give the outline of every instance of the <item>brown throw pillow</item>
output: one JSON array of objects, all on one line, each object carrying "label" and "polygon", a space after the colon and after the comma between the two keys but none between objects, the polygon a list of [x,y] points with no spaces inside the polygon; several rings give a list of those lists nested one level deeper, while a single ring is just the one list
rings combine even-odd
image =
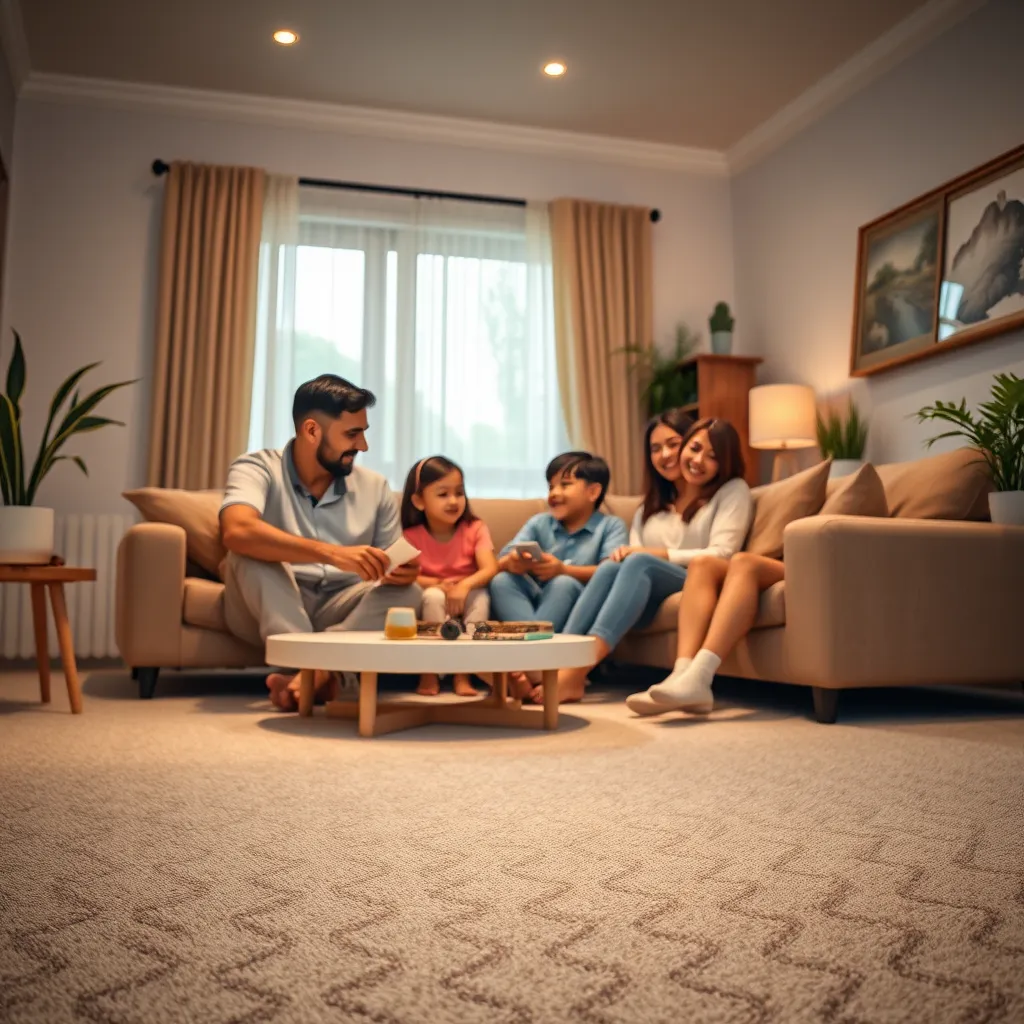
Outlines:
[{"label": "brown throw pillow", "polygon": [[878,474],[885,489],[890,516],[901,518],[956,520],[980,520],[988,518],[988,495],[992,488],[989,471],[979,452],[975,448],[963,447],[952,451],[911,461],[877,466]]},{"label": "brown throw pillow", "polygon": [[755,505],[755,516],[744,547],[747,552],[772,558],[781,558],[783,551],[783,533],[786,526],[795,520],[817,514],[824,505],[831,461],[827,460],[788,478],[752,489]]},{"label": "brown throw pillow", "polygon": [[147,487],[123,492],[122,496],[134,504],[146,521],[177,525],[185,531],[187,557],[216,578],[220,578],[219,564],[227,555],[220,538],[219,509],[224,496],[221,490],[192,491],[179,489]]},{"label": "brown throw pillow", "polygon": [[830,487],[828,496],[820,511],[821,515],[830,514],[880,517],[888,517],[889,511],[884,488],[876,470],[870,463],[865,463],[855,473],[835,481],[836,485],[834,489]]}]

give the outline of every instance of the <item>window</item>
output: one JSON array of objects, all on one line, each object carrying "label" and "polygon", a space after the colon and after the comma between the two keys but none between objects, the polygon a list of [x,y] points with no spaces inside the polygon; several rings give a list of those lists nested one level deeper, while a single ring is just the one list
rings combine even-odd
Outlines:
[{"label": "window", "polygon": [[265,232],[260,271],[260,309],[250,435],[251,447],[280,447],[294,434],[289,411],[296,386],[324,372],[334,372],[372,390],[379,401],[370,413],[369,450],[359,460],[382,473],[400,490],[409,468],[424,455],[445,454],[463,466],[470,497],[538,495],[546,490],[542,471],[551,457],[568,447],[556,378],[547,212],[490,204],[387,196],[301,188],[296,244],[279,244]]}]

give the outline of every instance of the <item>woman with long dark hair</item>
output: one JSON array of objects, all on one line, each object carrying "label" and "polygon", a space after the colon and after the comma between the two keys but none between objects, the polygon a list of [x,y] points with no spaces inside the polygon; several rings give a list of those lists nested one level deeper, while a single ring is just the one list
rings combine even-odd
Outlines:
[{"label": "woman with long dark hair", "polygon": [[[744,468],[740,440],[735,428],[723,419],[705,418],[695,423],[679,410],[670,410],[650,420],[645,432],[645,495],[631,525],[630,543],[614,552],[610,559],[600,565],[578,600],[563,631],[568,634],[589,635],[597,639],[597,663],[607,657],[630,628],[650,623],[665,598],[682,589],[690,561],[709,554],[726,560],[742,548],[753,517],[754,504],[750,490],[743,478]],[[565,702],[581,699],[590,668],[563,670],[559,675],[559,700]]]}]

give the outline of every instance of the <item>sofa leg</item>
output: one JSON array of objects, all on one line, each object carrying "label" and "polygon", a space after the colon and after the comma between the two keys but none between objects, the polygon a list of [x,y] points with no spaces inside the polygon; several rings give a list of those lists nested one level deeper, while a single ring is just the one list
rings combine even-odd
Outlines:
[{"label": "sofa leg", "polygon": [[818,723],[831,724],[835,722],[837,718],[839,690],[820,687],[812,687],[812,695],[815,717]]},{"label": "sofa leg", "polygon": [[140,669],[137,667],[131,667],[131,678],[133,682],[138,682]]},{"label": "sofa leg", "polygon": [[139,684],[139,693],[140,699],[152,699],[154,695],[156,685],[159,671],[159,667],[140,667],[135,670],[137,673],[137,680]]}]

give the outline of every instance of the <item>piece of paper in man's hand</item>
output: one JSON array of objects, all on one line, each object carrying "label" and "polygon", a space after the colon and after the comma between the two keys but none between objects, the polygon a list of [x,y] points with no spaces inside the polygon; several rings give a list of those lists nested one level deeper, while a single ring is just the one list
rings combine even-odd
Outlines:
[{"label": "piece of paper in man's hand", "polygon": [[[419,550],[402,536],[383,552],[389,557],[389,572],[400,566],[405,564],[420,554]],[[375,585],[379,586],[383,580],[376,580]]]}]

